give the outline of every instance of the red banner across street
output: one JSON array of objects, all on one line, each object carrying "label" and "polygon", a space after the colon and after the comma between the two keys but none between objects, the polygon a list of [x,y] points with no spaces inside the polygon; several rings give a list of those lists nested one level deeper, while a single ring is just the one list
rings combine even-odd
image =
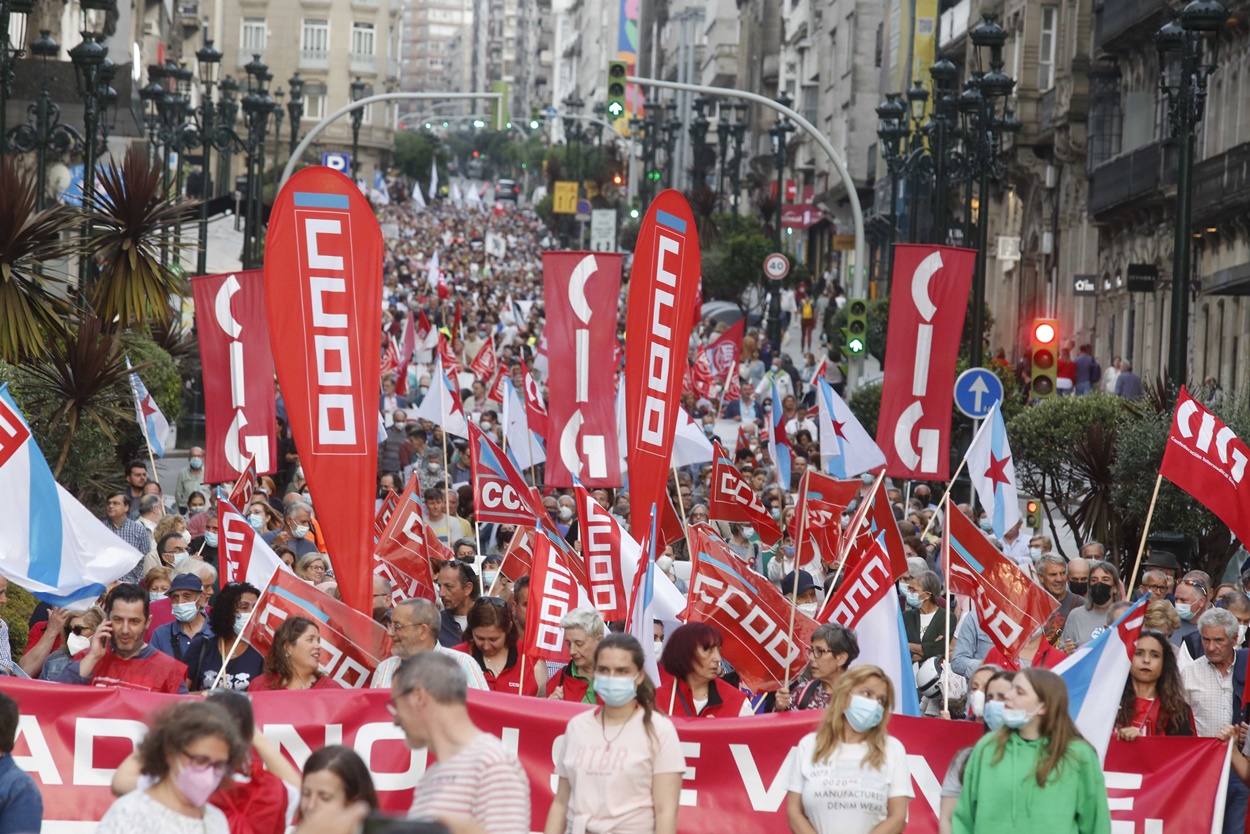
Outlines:
[{"label": "red banner across street", "polygon": [[276,401],[273,383],[274,367],[266,319],[265,288],[262,270],[249,270],[232,273],[200,276],[191,279],[196,313],[196,329],[201,357],[205,415],[205,447],[204,482],[211,484],[232,482],[247,469],[249,458],[254,456],[258,474],[272,474],[277,467],[276,424]]},{"label": "red banner across street", "polygon": [[[23,717],[13,753],[16,764],[33,775],[44,796],[46,834],[70,832],[70,824],[99,820],[113,800],[109,787],[112,770],[130,753],[151,715],[180,697],[2,679],[1,688],[18,700]],[[678,821],[681,834],[784,831],[786,790],[793,746],[817,725],[819,711],[762,717],[705,719],[674,718],[687,762]],[[341,691],[261,692],[252,697],[257,727],[299,766],[322,745],[342,743],[354,747],[369,767],[384,811],[402,816],[410,806],[413,788],[431,761],[426,751],[410,751],[385,708],[390,690]],[[1115,831],[1211,833],[1218,800],[1223,797],[1227,745],[1210,739],[1144,737],[1132,743],[1112,741],[1104,767]],[[498,736],[518,755],[530,778],[533,829],[541,832],[554,789],[553,755],[569,720],[588,706],[475,691],[470,693],[470,715],[480,728]],[[891,716],[888,731],[905,745],[916,797],[910,805],[907,834],[936,834],[940,783],[955,752],[979,739],[980,727],[969,723]]]}]

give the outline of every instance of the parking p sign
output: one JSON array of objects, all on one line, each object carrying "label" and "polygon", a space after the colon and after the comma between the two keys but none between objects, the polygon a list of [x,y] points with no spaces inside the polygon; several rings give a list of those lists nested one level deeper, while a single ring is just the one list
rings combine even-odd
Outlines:
[{"label": "parking p sign", "polygon": [[327,151],[322,153],[321,165],[346,175],[349,174],[351,166],[351,157],[350,153],[340,152],[331,152]]}]

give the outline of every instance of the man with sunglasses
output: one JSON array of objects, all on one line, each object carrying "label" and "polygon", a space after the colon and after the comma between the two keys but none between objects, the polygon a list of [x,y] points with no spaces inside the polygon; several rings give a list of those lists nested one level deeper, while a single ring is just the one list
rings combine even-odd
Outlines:
[{"label": "man with sunglasses", "polygon": [[80,660],[70,663],[56,680],[63,683],[112,687],[153,692],[186,694],[186,665],[159,651],[143,639],[150,619],[149,596],[139,585],[122,583],[109,592],[105,602],[106,619],[93,633],[88,651]]},{"label": "man with sunglasses", "polygon": [[439,607],[429,600],[414,598],[401,601],[396,605],[387,624],[387,631],[392,640],[393,656],[382,661],[378,666],[370,683],[371,688],[389,688],[395,672],[403,660],[424,652],[432,652],[445,655],[457,663],[465,674],[469,688],[485,690],[490,689],[480,668],[469,654],[443,647],[437,640],[442,621]]},{"label": "man with sunglasses", "polygon": [[1210,591],[1210,581],[1205,573],[1198,571],[1191,571],[1178,582],[1174,593],[1176,610],[1182,622],[1179,628],[1173,632],[1170,640],[1173,645],[1188,652],[1188,660],[1194,660],[1203,657],[1205,653],[1198,622],[1203,613],[1212,607]]}]

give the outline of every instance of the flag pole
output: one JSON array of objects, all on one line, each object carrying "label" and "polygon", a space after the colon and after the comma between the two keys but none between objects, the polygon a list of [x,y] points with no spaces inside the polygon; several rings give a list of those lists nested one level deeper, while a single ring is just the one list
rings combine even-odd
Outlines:
[{"label": "flag pole", "polygon": [[[259,605],[255,605],[250,612],[242,630],[237,633],[229,652],[222,659],[222,665],[209,691],[218,688],[225,674],[228,664],[242,639],[254,616],[259,609]],[[272,585],[278,571],[276,568],[262,592],[262,596]]]},{"label": "flag pole", "polygon": [[[142,419],[138,421],[142,430],[152,469],[152,479],[159,483],[159,479],[155,462],[154,455],[147,427],[146,419]],[[139,399],[138,390],[135,384],[138,375],[131,370],[131,381],[132,396],[136,404],[137,410],[137,417],[142,417],[142,406]],[[129,368],[129,360],[127,359],[128,366]]]},{"label": "flag pole", "polygon": [[1160,488],[1162,479],[1161,471],[1157,476],[1137,552],[1134,567],[1130,579],[1127,597],[1131,598],[1140,566]]},{"label": "flag pole", "polygon": [[[795,542],[794,578],[790,598],[791,606],[789,614],[789,622],[787,634],[787,644],[792,645],[797,606],[797,600],[799,580],[801,543],[805,534],[806,518],[806,486],[808,479],[809,471],[805,471],[801,479],[799,494],[801,498],[798,509],[799,515],[798,536]],[[791,665],[787,663],[783,687],[789,691]]]},{"label": "flag pole", "polygon": [[[959,475],[966,464],[967,450],[944,492],[942,498],[937,505],[939,510],[947,500]],[[991,422],[988,418],[982,420],[969,446],[969,450],[976,444],[980,434]],[[920,537],[922,541],[932,527],[933,519],[937,516],[936,512],[928,521]],[[998,406],[997,404],[991,409],[991,413]],[[975,495],[975,485],[972,491]],[[946,509],[949,513],[949,504]]]},{"label": "flag pole", "polygon": [[[939,679],[939,685],[941,682],[941,677],[946,674],[950,661],[950,645],[951,587],[949,581],[944,581],[945,589],[944,632],[944,662]],[[950,574],[949,553],[949,546],[943,546],[942,551],[942,558],[945,562],[943,576],[948,578]],[[949,718],[949,686],[942,686],[943,694],[943,711]],[[944,545],[948,545],[949,537],[949,525],[944,525],[943,530]],[[948,494],[946,501],[946,511],[949,517],[950,511],[950,499]]]}]

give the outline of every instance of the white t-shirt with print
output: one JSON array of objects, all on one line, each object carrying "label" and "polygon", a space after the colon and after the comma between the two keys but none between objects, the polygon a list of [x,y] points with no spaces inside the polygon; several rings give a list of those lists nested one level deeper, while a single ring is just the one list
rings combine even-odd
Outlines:
[{"label": "white t-shirt with print", "polygon": [[871,768],[863,761],[868,750],[867,743],[840,744],[827,759],[819,763],[813,763],[817,734],[810,733],[798,741],[787,790],[801,795],[805,816],[820,834],[866,834],[887,818],[889,798],[914,796],[904,747],[900,741],[892,737],[886,738],[886,762],[882,769]]}]

